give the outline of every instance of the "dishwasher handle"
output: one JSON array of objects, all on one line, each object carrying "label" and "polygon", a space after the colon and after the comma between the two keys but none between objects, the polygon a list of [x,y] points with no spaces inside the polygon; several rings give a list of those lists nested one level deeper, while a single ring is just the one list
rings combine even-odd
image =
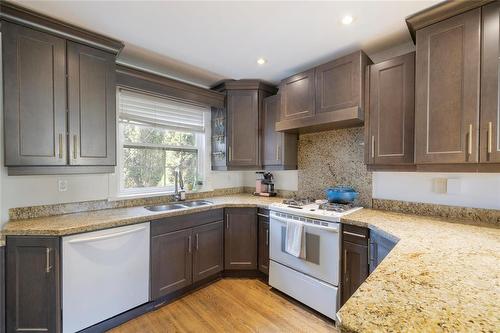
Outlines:
[{"label": "dishwasher handle", "polygon": [[91,237],[83,238],[79,238],[68,241],[69,244],[84,243],[95,241],[102,240],[110,239],[129,234],[138,232],[147,229],[145,228],[147,227],[144,226],[133,229],[104,235]]}]

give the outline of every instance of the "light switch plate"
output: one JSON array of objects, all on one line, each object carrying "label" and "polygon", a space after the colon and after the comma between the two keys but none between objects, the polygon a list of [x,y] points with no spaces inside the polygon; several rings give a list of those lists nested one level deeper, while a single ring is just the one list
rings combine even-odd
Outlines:
[{"label": "light switch plate", "polygon": [[68,184],[67,180],[58,180],[58,188],[59,192],[66,192],[68,188]]},{"label": "light switch plate", "polygon": [[434,178],[433,181],[433,192],[442,194],[447,193],[447,179],[445,178]]}]

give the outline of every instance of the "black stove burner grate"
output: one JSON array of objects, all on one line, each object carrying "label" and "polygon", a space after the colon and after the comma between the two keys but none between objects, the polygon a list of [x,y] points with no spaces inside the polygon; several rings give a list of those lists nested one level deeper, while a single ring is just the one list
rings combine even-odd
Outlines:
[{"label": "black stove burner grate", "polygon": [[291,207],[295,208],[314,203],[315,201],[314,199],[305,197],[304,198],[300,198],[294,197],[296,198],[285,199],[283,200],[283,204],[285,204]]},{"label": "black stove burner grate", "polygon": [[319,209],[329,211],[340,212],[344,212],[354,208],[354,206],[350,204],[331,203],[327,202],[329,203],[324,203],[319,205]]}]

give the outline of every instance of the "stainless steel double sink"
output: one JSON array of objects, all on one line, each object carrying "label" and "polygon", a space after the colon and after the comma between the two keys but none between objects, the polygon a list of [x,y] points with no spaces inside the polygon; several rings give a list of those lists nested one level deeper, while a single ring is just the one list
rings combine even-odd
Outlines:
[{"label": "stainless steel double sink", "polygon": [[180,209],[191,208],[203,206],[212,205],[213,203],[209,201],[205,200],[193,200],[195,201],[177,202],[169,204],[161,205],[145,206],[144,208],[150,211],[156,212],[163,211],[170,211]]}]

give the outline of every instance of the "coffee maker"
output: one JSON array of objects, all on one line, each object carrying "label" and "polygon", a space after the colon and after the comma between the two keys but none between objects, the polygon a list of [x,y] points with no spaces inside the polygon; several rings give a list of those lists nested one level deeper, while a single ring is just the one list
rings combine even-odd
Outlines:
[{"label": "coffee maker", "polygon": [[265,196],[269,197],[272,196],[276,196],[276,193],[274,189],[273,177],[272,173],[263,171],[258,171],[260,172],[256,172],[256,188],[254,194],[254,195],[261,196]]}]

